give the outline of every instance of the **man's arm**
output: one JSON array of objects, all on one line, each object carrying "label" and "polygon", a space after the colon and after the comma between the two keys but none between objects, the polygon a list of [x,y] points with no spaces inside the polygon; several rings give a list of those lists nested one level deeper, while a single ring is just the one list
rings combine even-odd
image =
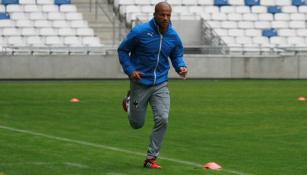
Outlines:
[{"label": "man's arm", "polygon": [[133,30],[131,30],[127,36],[121,43],[119,46],[117,51],[118,51],[119,60],[125,73],[130,77],[135,70],[135,67],[131,59],[130,55],[133,50],[136,46],[137,45],[136,32]]},{"label": "man's arm", "polygon": [[186,76],[188,72],[187,66],[184,60],[184,49],[181,41],[179,37],[178,36],[178,40],[177,45],[172,51],[170,56],[172,64],[176,72],[184,79],[186,79]]}]

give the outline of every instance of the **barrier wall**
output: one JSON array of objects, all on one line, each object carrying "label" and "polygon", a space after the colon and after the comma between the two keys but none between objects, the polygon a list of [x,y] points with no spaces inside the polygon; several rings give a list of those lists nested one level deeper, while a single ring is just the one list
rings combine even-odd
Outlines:
[{"label": "barrier wall", "polygon": [[[66,56],[0,56],[0,79],[117,79],[126,78],[122,71],[118,60],[117,55],[108,55],[100,56],[96,55],[90,56]],[[189,66],[189,78],[212,78],[216,79],[221,78],[225,79],[232,78],[246,78],[269,79],[307,79],[307,56],[281,56],[253,57],[247,57],[237,56],[237,57],[221,55],[186,55],[186,61]],[[170,77],[173,78],[178,78],[177,74],[171,68]]]}]

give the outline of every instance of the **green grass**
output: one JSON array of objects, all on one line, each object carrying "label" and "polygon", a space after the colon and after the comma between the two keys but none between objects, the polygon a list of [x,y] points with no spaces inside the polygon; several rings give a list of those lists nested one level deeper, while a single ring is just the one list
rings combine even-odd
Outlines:
[{"label": "green grass", "polygon": [[[149,109],[145,127],[139,130],[130,129],[126,115],[121,108],[121,101],[129,86],[129,81],[0,81],[0,175],[173,175],[232,175],[231,170],[243,175],[307,175],[307,102],[296,101],[298,96],[307,96],[307,80],[196,80],[178,81],[172,80],[169,84],[171,95],[171,107],[169,127],[161,152],[161,157],[203,164],[210,161],[219,162],[226,169],[219,171],[206,171],[201,168],[160,158],[159,163],[164,167],[160,170],[151,170],[142,168],[144,157],[138,153],[145,153],[153,124],[151,111]],[[137,153],[133,154],[103,148],[108,146]],[[69,103],[72,96],[80,99],[81,103]],[[14,131],[7,128],[20,129]]]}]

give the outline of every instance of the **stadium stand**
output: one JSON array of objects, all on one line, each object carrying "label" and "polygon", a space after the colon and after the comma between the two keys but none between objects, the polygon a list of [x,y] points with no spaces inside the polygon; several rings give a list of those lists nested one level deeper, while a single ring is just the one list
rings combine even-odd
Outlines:
[{"label": "stadium stand", "polygon": [[[305,52],[307,49],[307,39],[306,35],[307,28],[306,24],[307,14],[307,0],[165,0],[173,6],[173,21],[180,20],[201,20],[203,24],[201,30],[205,31],[203,35],[204,40],[211,41],[202,43],[211,47],[221,48],[221,53],[249,53],[262,54],[266,52],[274,53],[283,51],[287,52],[298,51]],[[142,2],[135,0],[114,0],[113,3],[114,8],[125,22],[130,27],[142,22],[152,19],[153,5],[157,2],[148,0]]]},{"label": "stadium stand", "polygon": [[56,49],[69,54],[73,50],[82,50],[86,53],[91,51],[95,52],[99,52],[103,45],[95,34],[93,29],[89,27],[88,23],[83,19],[83,15],[79,13],[76,5],[72,4],[70,0],[2,0],[0,3],[0,29],[1,39],[0,46],[2,53],[9,54],[14,54],[19,51],[30,50],[28,53],[32,53],[32,50],[50,50],[50,52],[44,52],[50,54],[52,50]]}]

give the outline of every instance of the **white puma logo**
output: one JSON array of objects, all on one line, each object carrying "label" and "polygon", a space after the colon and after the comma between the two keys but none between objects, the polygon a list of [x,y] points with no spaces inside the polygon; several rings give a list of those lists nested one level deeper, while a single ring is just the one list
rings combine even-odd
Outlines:
[{"label": "white puma logo", "polygon": [[153,33],[147,33],[147,35],[151,36],[152,37],[153,37]]}]

